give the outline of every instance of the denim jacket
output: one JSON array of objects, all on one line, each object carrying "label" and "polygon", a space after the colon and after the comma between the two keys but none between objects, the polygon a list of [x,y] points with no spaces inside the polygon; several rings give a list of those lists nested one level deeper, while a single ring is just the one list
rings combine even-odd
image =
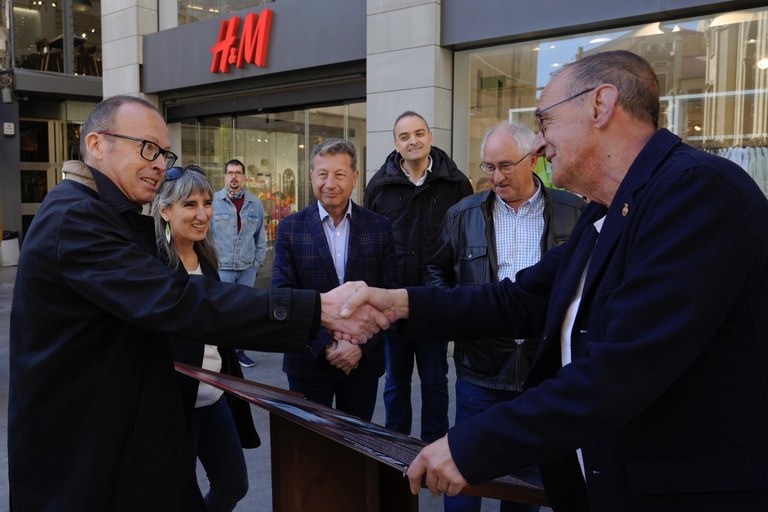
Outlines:
[{"label": "denim jacket", "polygon": [[213,208],[213,221],[211,227],[215,245],[219,256],[219,269],[239,271],[252,267],[259,267],[264,265],[267,243],[264,222],[264,209],[260,200],[253,193],[245,192],[243,205],[240,212],[241,222],[241,231],[237,232],[237,208],[227,196],[226,188],[214,193]]}]

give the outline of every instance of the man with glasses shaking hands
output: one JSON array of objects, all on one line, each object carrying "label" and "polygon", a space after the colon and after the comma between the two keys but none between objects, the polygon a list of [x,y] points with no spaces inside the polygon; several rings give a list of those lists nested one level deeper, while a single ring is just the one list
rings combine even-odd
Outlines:
[{"label": "man with glasses shaking hands", "polygon": [[10,330],[10,385],[8,421],[10,500],[12,510],[133,511],[137,510],[200,511],[206,510],[198,486],[169,345],[170,335],[196,342],[282,352],[306,350],[306,340],[316,337],[321,325],[353,342],[362,342],[390,324],[385,317],[372,309],[349,323],[337,314],[347,295],[366,284],[354,281],[325,294],[310,290],[258,290],[175,271],[157,258],[153,218],[141,214],[142,205],[151,202],[177,157],[171,150],[167,126],[158,110],[143,99],[117,95],[98,104],[83,123],[81,141],[82,162],[67,162],[65,171],[78,179],[65,179],[47,194],[25,237],[14,288]]}]

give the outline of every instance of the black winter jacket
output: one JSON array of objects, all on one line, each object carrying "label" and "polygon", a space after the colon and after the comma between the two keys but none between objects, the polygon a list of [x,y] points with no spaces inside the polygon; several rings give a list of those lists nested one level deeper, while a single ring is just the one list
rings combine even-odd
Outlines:
[{"label": "black winter jacket", "polygon": [[401,156],[397,151],[393,151],[367,185],[364,201],[365,207],[386,217],[391,221],[394,233],[395,255],[398,265],[400,286],[419,285],[423,284],[423,266],[431,256],[439,234],[439,228],[448,209],[463,198],[473,193],[472,187],[466,175],[461,172],[451,158],[443,151],[433,146],[430,153],[432,160],[431,170],[422,186],[416,187],[406,176],[400,166]]},{"label": "black winter jacket", "polygon": [[[493,206],[496,196],[489,190],[464,199],[450,209],[446,214],[434,254],[425,267],[425,284],[450,288],[456,286],[469,286],[498,281],[498,266],[493,219]],[[457,375],[469,383],[486,388],[520,392],[539,345],[539,338],[531,338],[518,345],[513,337],[457,341],[454,347],[454,357]],[[541,253],[563,244],[569,239],[570,233],[586,203],[575,194],[545,187],[535,174],[545,200],[544,214],[545,226],[541,239]]]}]

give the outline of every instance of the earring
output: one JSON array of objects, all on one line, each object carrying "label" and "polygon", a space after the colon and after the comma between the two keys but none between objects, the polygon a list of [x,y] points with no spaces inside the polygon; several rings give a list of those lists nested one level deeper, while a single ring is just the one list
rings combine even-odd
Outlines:
[{"label": "earring", "polygon": [[165,230],[165,236],[168,243],[172,242],[171,241],[171,231],[170,224],[168,223],[166,223]]}]

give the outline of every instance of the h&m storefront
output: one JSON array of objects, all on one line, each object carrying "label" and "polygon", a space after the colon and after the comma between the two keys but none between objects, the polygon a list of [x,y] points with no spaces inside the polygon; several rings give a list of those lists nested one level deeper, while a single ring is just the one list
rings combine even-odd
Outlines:
[{"label": "h&m storefront", "polygon": [[[518,120],[534,128],[533,113],[541,90],[562,65],[594,52],[622,48],[641,54],[654,65],[662,85],[662,123],[690,143],[738,161],[767,191],[768,121],[768,7],[750,1],[710,2],[679,0],[657,5],[612,5],[610,11],[598,0],[547,2],[546,16],[530,2],[489,1],[481,7],[469,0],[446,0],[430,3],[403,0],[396,2],[333,0],[321,3],[283,0],[150,34],[144,38],[144,92],[157,95],[171,127],[173,142],[184,164],[201,164],[216,188],[223,186],[223,164],[233,157],[246,162],[249,189],[263,199],[272,240],[278,220],[314,201],[308,178],[308,156],[314,144],[328,137],[344,137],[356,143],[362,177],[352,199],[361,204],[364,184],[381,163],[366,157],[370,141],[372,154],[392,151],[387,132],[398,113],[409,109],[424,113],[438,135],[441,116],[449,118],[447,135],[435,142],[450,154],[475,183],[481,177],[479,147],[484,131],[503,120]],[[420,32],[430,21],[438,24],[439,43],[435,53],[448,52],[448,59],[412,63]],[[450,99],[432,114],[419,100],[418,90],[432,87]],[[381,94],[377,87],[383,82],[400,93]],[[538,172],[547,180],[547,167],[543,161]]]},{"label": "h&m storefront", "polygon": [[[276,2],[264,8],[242,11],[160,32],[146,37],[144,47],[144,91],[158,95],[171,129],[173,146],[178,149],[182,165],[196,164],[204,168],[215,189],[224,185],[224,163],[235,157],[246,165],[247,188],[261,198],[265,208],[268,240],[273,240],[278,220],[314,201],[308,176],[309,156],[314,144],[331,137],[342,137],[354,142],[363,160],[366,143],[365,66],[364,42],[365,36],[365,8],[345,9],[350,14],[332,24],[322,19],[326,9],[310,3],[297,10],[295,2]],[[362,201],[362,184],[352,197],[358,202]],[[307,36],[319,29],[320,38]]]},{"label": "h&m storefront", "polygon": [[[391,148],[393,118],[408,108],[424,114],[433,129],[436,145],[447,151],[475,183],[479,177],[479,143],[485,130],[501,120],[515,119],[530,123],[539,93],[555,70],[582,55],[613,48],[627,48],[651,60],[663,84],[664,124],[696,146],[739,160],[765,190],[766,84],[768,49],[765,2],[688,0],[604,4],[603,0],[550,0],[537,4],[527,1],[419,0],[330,0],[319,2],[254,0],[252,8],[238,11],[226,10],[224,0],[196,0],[182,5],[160,2],[160,31],[143,37],[142,92],[157,95],[171,125],[175,150],[185,162],[204,166],[216,187],[223,186],[222,165],[230,158],[241,158],[249,168],[250,188],[266,199],[271,224],[312,201],[307,170],[311,145],[325,137],[340,136],[353,140],[360,149],[360,168],[368,180]],[[19,135],[5,135],[0,152],[9,166],[2,174],[0,198],[6,229],[23,230],[45,192],[58,181],[57,161],[78,155],[56,148],[76,148],[77,127],[98,95],[90,84],[102,85],[100,76],[78,75],[76,46],[63,51],[65,65],[58,71],[46,68],[19,49],[13,84],[17,101],[3,106]],[[272,12],[269,34],[247,27],[248,16],[268,11]],[[60,15],[50,26],[51,33],[79,26],[77,16],[62,28],[56,20],[70,20]],[[214,48],[219,48],[219,65],[235,58],[228,71],[213,70]],[[239,68],[236,60],[241,40],[251,45]],[[366,180],[362,179],[354,197],[359,203]],[[191,12],[218,13],[213,17],[190,17]],[[103,95],[113,95],[105,78]],[[236,16],[242,24],[228,33]],[[66,94],[65,109],[56,106]]]}]

